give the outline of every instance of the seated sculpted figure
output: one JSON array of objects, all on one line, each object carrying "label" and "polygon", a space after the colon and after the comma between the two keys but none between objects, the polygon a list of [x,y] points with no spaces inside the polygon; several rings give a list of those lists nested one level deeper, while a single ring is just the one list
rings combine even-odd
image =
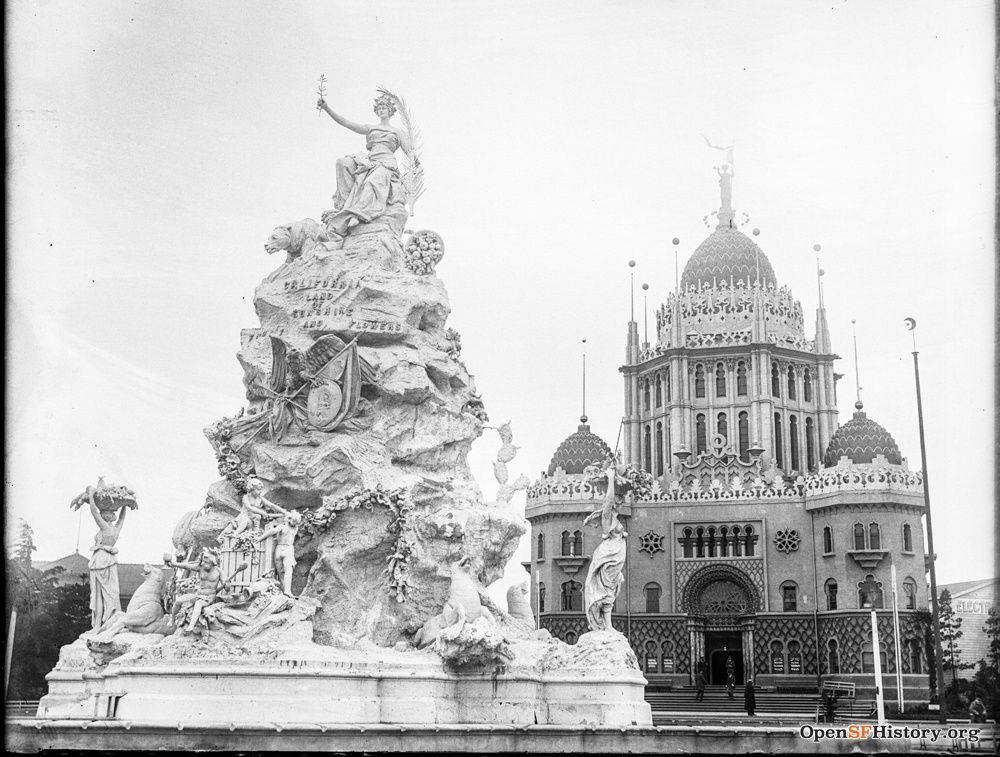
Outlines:
[{"label": "seated sculpted figure", "polygon": [[397,234],[401,234],[408,214],[406,209],[407,195],[395,157],[396,150],[402,149],[407,156],[411,155],[412,144],[409,132],[390,123],[390,119],[396,112],[399,101],[387,93],[382,93],[375,101],[374,110],[380,121],[374,125],[353,122],[334,112],[322,97],[316,107],[326,112],[337,124],[366,137],[366,151],[344,157],[336,161],[337,192],[334,196],[334,210],[325,212],[322,219],[333,242],[341,242],[354,227],[384,218]]},{"label": "seated sculpted figure", "polygon": [[198,562],[178,562],[173,560],[170,555],[164,555],[164,562],[168,567],[198,572],[199,586],[194,593],[185,594],[176,598],[171,609],[171,615],[176,626],[180,626],[180,619],[184,611],[190,610],[190,619],[184,630],[189,633],[193,632],[204,608],[216,602],[225,584],[219,564],[219,555],[212,550],[204,549]]},{"label": "seated sculpted figure", "polygon": [[263,497],[264,483],[258,478],[250,477],[247,484],[247,492],[242,497],[240,510],[236,517],[227,525],[219,535],[219,540],[228,535],[237,536],[248,530],[256,531],[260,529],[262,519],[273,518],[286,515],[287,511]]}]

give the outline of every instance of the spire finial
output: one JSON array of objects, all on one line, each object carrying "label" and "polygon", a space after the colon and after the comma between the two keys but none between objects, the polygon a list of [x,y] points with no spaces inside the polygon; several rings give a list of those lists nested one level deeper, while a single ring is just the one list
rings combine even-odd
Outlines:
[{"label": "spire finial", "polygon": [[629,260],[628,265],[630,269],[630,322],[634,322],[635,319],[634,314],[634,269],[636,265],[636,260]]},{"label": "spire finial", "polygon": [[586,413],[586,338],[582,338],[583,351],[582,356],[582,412],[580,420],[582,424],[586,424],[588,420]]},{"label": "spire finial", "polygon": [[647,294],[649,287],[648,283],[643,283],[642,285],[644,304],[644,342],[647,347],[649,343],[648,334],[648,319]]},{"label": "spire finial", "polygon": [[821,251],[821,244],[814,244],[813,249],[817,254],[816,258],[817,264],[818,299],[820,309],[824,308],[822,277],[825,275],[825,271],[820,266],[820,258],[818,253]]},{"label": "spire finial", "polygon": [[855,408],[860,412],[863,408],[863,404],[861,400],[861,390],[859,370],[859,366],[856,331],[856,321],[851,319],[854,350],[855,373],[856,383],[856,399]]},{"label": "spire finial", "polygon": [[680,238],[674,237],[671,242],[674,246],[675,254],[675,295],[679,295],[679,251],[678,246],[680,242]]}]

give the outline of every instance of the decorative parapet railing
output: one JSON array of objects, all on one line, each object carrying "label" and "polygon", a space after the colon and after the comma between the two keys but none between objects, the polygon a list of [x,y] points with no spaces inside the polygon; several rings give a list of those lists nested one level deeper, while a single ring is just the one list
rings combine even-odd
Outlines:
[{"label": "decorative parapet railing", "polygon": [[553,477],[545,477],[528,487],[526,494],[528,500],[538,502],[542,501],[587,500],[597,500],[604,496],[605,487],[599,487],[589,483],[582,474],[565,474],[558,470]]},{"label": "decorative parapet railing", "polygon": [[880,455],[875,463],[865,464],[841,463],[834,467],[825,469],[808,477],[804,484],[806,496],[849,491],[893,491],[923,493],[923,480],[921,472],[910,471],[904,467],[891,465]]},{"label": "decorative parapet railing", "polygon": [[[655,312],[659,347],[677,347],[681,345],[671,343],[675,310],[679,310],[686,346],[691,347],[745,343],[739,341],[751,322],[758,302],[772,330],[767,332],[767,340],[779,344],[787,343],[801,349],[812,349],[804,338],[804,319],[801,304],[795,300],[787,286],[778,288],[771,284],[761,286],[755,282],[721,280],[712,284],[691,285],[678,295],[670,292],[666,302]],[[647,358],[655,357],[655,347]]]}]

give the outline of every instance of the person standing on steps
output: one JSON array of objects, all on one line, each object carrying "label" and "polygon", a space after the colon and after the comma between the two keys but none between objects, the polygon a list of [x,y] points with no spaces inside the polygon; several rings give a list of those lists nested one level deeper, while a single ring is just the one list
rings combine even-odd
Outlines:
[{"label": "person standing on steps", "polygon": [[702,665],[699,664],[696,676],[696,688],[697,692],[696,697],[696,701],[703,701],[705,690],[706,681],[705,671]]},{"label": "person standing on steps", "polygon": [[752,678],[748,678],[745,686],[744,695],[744,705],[748,716],[755,716],[755,692]]}]

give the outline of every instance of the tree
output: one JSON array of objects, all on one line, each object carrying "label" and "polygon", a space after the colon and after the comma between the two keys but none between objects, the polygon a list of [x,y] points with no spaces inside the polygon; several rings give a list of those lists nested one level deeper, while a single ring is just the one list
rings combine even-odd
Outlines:
[{"label": "tree", "polygon": [[990,643],[986,659],[979,662],[978,668],[973,678],[974,695],[981,696],[987,709],[987,717],[996,719],[1000,713],[1000,617],[995,609],[990,609],[985,626],[985,630]]},{"label": "tree", "polygon": [[986,660],[987,665],[1000,673],[1000,617],[995,608],[991,608],[988,612],[988,617],[984,627],[985,633],[990,642]]},{"label": "tree", "polygon": [[952,599],[949,591],[945,589],[940,592],[939,603],[939,623],[942,646],[942,658],[943,670],[952,670],[952,684],[957,680],[957,671],[974,667],[972,663],[965,663],[961,661],[961,651],[957,643],[964,633],[961,629],[962,619],[957,617],[952,606]]},{"label": "tree", "polygon": [[923,646],[926,653],[927,662],[926,669],[928,677],[928,688],[931,693],[931,702],[938,701],[936,697],[937,686],[936,675],[936,647],[934,641],[931,610],[921,609],[914,612],[917,627],[923,634]]},{"label": "tree", "polygon": [[19,531],[19,535],[14,548],[14,559],[19,565],[25,569],[30,569],[32,562],[32,554],[36,549],[33,539],[33,530],[29,524],[20,518]]}]

